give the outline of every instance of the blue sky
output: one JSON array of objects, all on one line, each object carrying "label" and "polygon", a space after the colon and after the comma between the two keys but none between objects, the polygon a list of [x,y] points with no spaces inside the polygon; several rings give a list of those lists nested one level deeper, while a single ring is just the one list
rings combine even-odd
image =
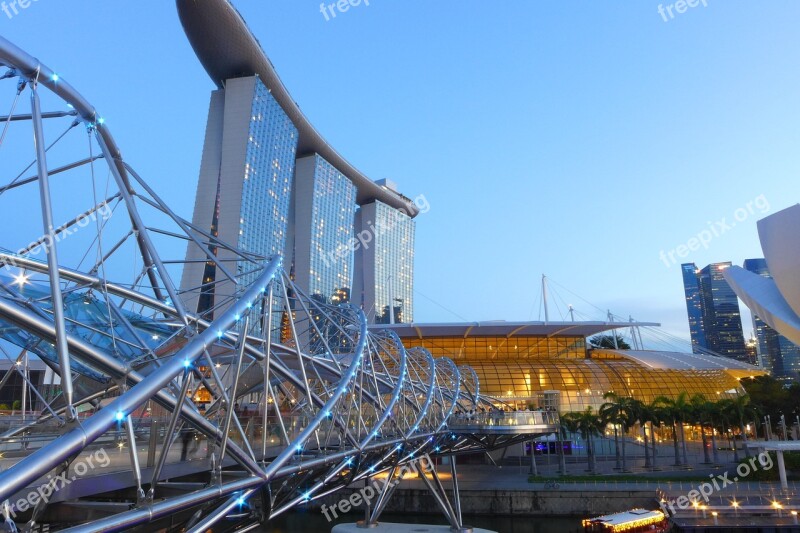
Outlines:
[{"label": "blue sky", "polygon": [[[326,22],[315,0],[240,0],[236,2],[292,94],[313,123],[343,155],[374,179],[391,178],[407,196],[426,195],[432,210],[418,219],[416,319],[422,321],[538,319],[541,273],[601,308],[664,324],[666,331],[688,338],[679,264],[668,266],[659,258],[725,218],[729,224],[752,202],[747,215],[703,248],[676,260],[706,263],[760,256],[756,220],[800,201],[800,50],[796,36],[800,4],[791,1],[755,2],[708,0],[665,22],[658,12],[659,2],[514,2],[374,0]],[[171,0],[38,0],[11,18],[0,12],[0,34],[40,58],[81,91],[104,114],[125,155],[181,215],[191,217],[211,83],[186,42]],[[588,304],[555,285],[561,313],[569,302],[586,316],[601,318]]]}]

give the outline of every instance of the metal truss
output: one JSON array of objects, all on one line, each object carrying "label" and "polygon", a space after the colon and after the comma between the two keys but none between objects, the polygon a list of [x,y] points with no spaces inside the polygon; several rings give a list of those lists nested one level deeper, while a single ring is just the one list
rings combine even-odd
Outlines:
[{"label": "metal truss", "polygon": [[[282,268],[280,258],[250,254],[177,216],[123,157],[102,117],[72,86],[36,59],[0,36],[0,93],[12,101],[0,122],[0,352],[17,368],[0,380],[0,390],[17,374],[24,383],[26,406],[16,418],[0,419],[0,450],[14,458],[0,474],[0,501],[7,520],[33,532],[43,524],[68,531],[97,532],[176,526],[199,532],[221,523],[245,528],[381,472],[389,472],[426,454],[471,452],[503,444],[447,431],[450,418],[491,405],[480,393],[476,372],[418,347],[407,351],[394,332],[368,330],[363,312],[351,305],[334,306],[302,293]],[[184,302],[198,300],[210,284],[181,291],[177,282],[187,247],[198,247],[217,272],[214,305],[202,314],[186,308]],[[17,503],[58,477],[74,481],[22,509]],[[50,383],[35,383],[23,364],[33,355],[49,367]],[[86,460],[106,454],[106,448],[116,451],[106,468],[86,474]]]}]

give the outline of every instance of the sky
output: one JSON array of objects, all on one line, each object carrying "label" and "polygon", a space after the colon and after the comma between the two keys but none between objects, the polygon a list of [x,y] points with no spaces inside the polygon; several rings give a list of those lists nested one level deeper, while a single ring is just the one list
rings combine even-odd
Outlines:
[{"label": "sky", "polygon": [[[705,264],[761,257],[756,220],[800,202],[800,48],[797,37],[800,3],[785,0],[768,2],[706,0],[680,14],[670,2],[603,2],[372,0],[333,17],[312,0],[235,0],[292,95],[315,126],[342,155],[373,179],[390,178],[409,198],[424,195],[432,209],[417,218],[415,321],[541,320],[541,275],[551,278],[551,321],[565,316],[567,304],[573,304],[583,318],[601,319],[600,310],[610,309],[615,315],[662,323],[664,331],[689,339],[679,263]],[[36,0],[9,16],[0,10],[0,34],[56,70],[101,111],[124,154],[178,214],[191,219],[211,83],[186,40],[172,0]],[[677,248],[704,237],[706,244],[679,257]],[[753,328],[745,312],[745,335]]]}]

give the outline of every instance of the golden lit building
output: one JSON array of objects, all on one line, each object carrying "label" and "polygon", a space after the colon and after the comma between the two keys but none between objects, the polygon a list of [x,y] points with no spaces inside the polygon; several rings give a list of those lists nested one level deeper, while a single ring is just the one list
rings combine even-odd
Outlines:
[{"label": "golden lit building", "polygon": [[658,351],[594,349],[587,344],[587,338],[623,326],[600,322],[486,322],[482,323],[419,324],[381,325],[396,332],[407,348],[420,346],[429,350],[434,357],[451,357],[458,365],[469,364],[479,376],[481,393],[493,396],[519,408],[556,405],[561,412],[582,410],[589,406],[598,409],[606,392],[633,397],[649,403],[659,396],[675,397],[682,392],[705,395],[708,399],[730,397],[743,392],[738,379],[765,374],[756,367],[728,358],[696,354]]}]

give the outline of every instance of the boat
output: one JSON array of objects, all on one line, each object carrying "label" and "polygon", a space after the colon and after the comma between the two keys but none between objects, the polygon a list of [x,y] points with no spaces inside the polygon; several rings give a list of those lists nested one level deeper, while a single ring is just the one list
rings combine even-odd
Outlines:
[{"label": "boat", "polygon": [[638,533],[659,533],[668,531],[671,526],[667,516],[661,511],[653,511],[642,509],[633,509],[628,511],[582,520],[584,533],[606,533],[615,532]]}]

